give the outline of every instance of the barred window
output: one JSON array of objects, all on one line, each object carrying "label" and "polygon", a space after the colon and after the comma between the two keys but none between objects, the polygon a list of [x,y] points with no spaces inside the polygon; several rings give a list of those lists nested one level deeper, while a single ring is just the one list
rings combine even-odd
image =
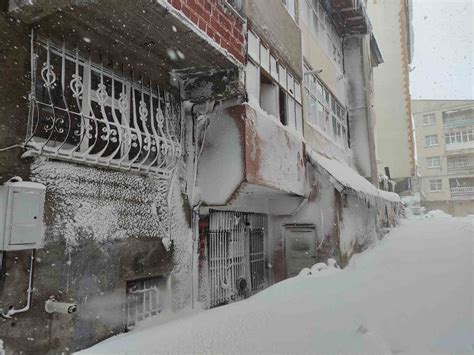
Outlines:
[{"label": "barred window", "polygon": [[30,125],[31,135],[27,142],[27,148],[37,154],[77,162],[168,176],[179,160],[182,152],[180,141],[181,132],[180,101],[170,93],[165,92],[143,78],[136,80],[132,73],[126,75],[122,72],[118,73],[79,55],[78,51],[67,51],[64,45],[60,47],[55,46],[48,41],[37,41],[33,47],[32,64],[33,72],[32,78],[34,91],[31,96]]}]

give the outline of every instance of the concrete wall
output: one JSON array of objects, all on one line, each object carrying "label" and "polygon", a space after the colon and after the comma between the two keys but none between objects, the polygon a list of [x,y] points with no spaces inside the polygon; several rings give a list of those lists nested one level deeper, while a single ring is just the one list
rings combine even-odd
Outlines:
[{"label": "concrete wall", "polygon": [[408,177],[414,175],[414,149],[412,136],[408,70],[409,60],[406,8],[404,0],[381,1],[369,0],[367,4],[368,13],[373,26],[373,30],[384,59],[384,63],[374,69],[376,126],[376,134],[377,158],[379,162],[379,172],[384,173],[384,167],[389,167],[391,176],[395,179]]}]

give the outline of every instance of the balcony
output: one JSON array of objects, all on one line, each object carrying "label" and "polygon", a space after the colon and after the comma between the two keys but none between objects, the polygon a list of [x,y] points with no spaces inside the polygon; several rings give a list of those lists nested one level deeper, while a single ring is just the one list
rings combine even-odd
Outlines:
[{"label": "balcony", "polygon": [[470,116],[465,116],[465,117],[445,118],[443,120],[443,127],[446,129],[464,127],[470,126],[474,126],[474,117]]},{"label": "balcony", "polygon": [[278,215],[289,214],[295,210],[306,194],[305,179],[304,145],[301,138],[280,124],[276,119],[259,109],[254,109],[247,103],[233,106],[211,116],[205,137],[201,156],[198,165],[198,179],[197,184],[200,188],[200,198],[203,206],[228,208],[253,212],[268,213]]},{"label": "balcony", "polygon": [[474,109],[470,108],[466,108],[464,109],[460,109],[451,111],[447,111],[443,112],[443,125],[445,129],[455,128],[462,127],[470,126],[474,126]]},{"label": "balcony", "polygon": [[322,3],[335,22],[336,27],[339,33],[348,35],[353,34],[367,34],[370,28],[370,23],[363,0],[323,0]]},{"label": "balcony", "polygon": [[474,174],[474,162],[468,162],[460,164],[459,163],[451,164],[448,161],[448,174],[454,175],[463,174]]},{"label": "balcony", "polygon": [[141,0],[130,1],[126,0],[106,1],[86,0],[82,1],[72,0],[10,0],[9,15],[19,21],[35,28],[35,37],[64,40],[67,49],[96,54],[92,61],[104,60],[122,65],[125,71],[134,71],[163,87],[180,78],[188,79],[182,89],[185,98],[195,102],[203,101],[207,98],[221,99],[243,93],[238,73],[244,63],[245,49],[244,21],[226,1],[210,0],[204,2],[186,2],[182,0],[159,0],[155,1]]},{"label": "balcony", "polygon": [[446,144],[446,147],[447,155],[453,154],[466,153],[474,152],[474,141],[468,141],[466,142],[459,142]]},{"label": "balcony", "polygon": [[474,186],[470,186],[468,187],[456,187],[450,188],[451,198],[454,199],[465,199],[467,200],[474,199]]}]

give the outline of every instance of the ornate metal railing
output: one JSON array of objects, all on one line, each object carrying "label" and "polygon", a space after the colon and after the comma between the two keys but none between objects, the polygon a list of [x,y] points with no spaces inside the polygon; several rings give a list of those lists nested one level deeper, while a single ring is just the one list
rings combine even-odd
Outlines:
[{"label": "ornate metal railing", "polygon": [[92,62],[91,58],[87,59],[80,56],[78,50],[72,51],[65,50],[65,45],[58,47],[47,41],[32,41],[32,92],[30,96],[30,135],[25,145],[32,153],[76,162],[142,172],[168,177],[179,162],[182,154],[181,140],[182,130],[180,99],[141,78],[135,81],[133,72],[127,73],[122,69],[119,73]]}]

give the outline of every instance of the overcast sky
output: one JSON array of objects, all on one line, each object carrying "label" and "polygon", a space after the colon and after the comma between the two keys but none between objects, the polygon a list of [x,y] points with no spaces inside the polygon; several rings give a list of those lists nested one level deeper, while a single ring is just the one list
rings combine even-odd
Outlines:
[{"label": "overcast sky", "polygon": [[474,81],[473,72],[474,46],[473,42],[474,32],[474,0],[413,0],[414,11],[413,22],[415,39],[414,58],[411,66],[413,70],[410,74],[411,84],[411,95],[413,99],[474,99]]}]

